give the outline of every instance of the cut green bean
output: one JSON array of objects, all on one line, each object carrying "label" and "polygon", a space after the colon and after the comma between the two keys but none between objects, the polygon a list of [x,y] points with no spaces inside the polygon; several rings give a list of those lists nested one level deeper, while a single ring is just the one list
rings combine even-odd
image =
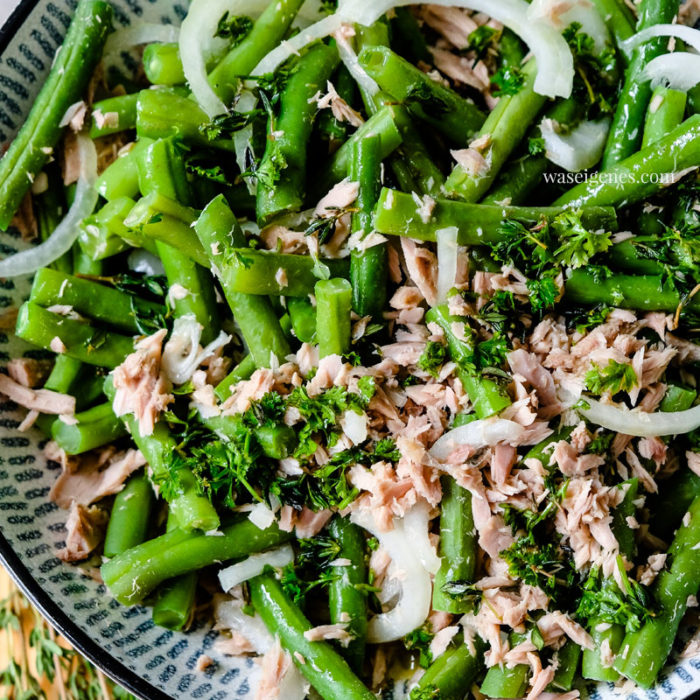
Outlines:
[{"label": "cut green bean", "polygon": [[127,434],[126,428],[121,420],[115,416],[110,403],[106,402],[74,415],[77,424],[68,424],[59,419],[52,424],[52,436],[58,445],[69,455],[81,454],[85,452],[108,444]]},{"label": "cut green bean", "polygon": [[687,99],[687,93],[662,86],[658,86],[654,91],[650,100],[643,132],[642,148],[646,148],[659,141],[683,122]]},{"label": "cut green bean", "polygon": [[128,249],[130,245],[126,239],[130,237],[130,232],[124,224],[124,220],[132,210],[135,203],[130,197],[119,197],[107,202],[103,208],[91,216],[84,219],[80,227],[78,242],[83,252],[92,260],[100,260],[111,257]]},{"label": "cut green bean", "polygon": [[224,401],[230,396],[234,386],[240,381],[250,378],[256,369],[256,364],[252,355],[247,355],[216,387],[214,391],[220,401]]},{"label": "cut green bean", "polygon": [[93,328],[86,324],[51,312],[32,302],[25,302],[19,309],[15,333],[18,337],[46,350],[60,349],[62,353],[82,362],[111,369],[120,364],[133,350],[133,339],[120,334]]},{"label": "cut green bean", "polygon": [[36,273],[30,295],[30,302],[45,307],[51,307],[55,305],[68,306],[81,315],[95,319],[122,332],[136,334],[140,333],[137,321],[138,314],[147,317],[163,314],[166,309],[160,304],[144,300],[117,289],[88,279],[67,274],[46,268],[42,268]]},{"label": "cut green bean", "polygon": [[268,143],[257,173],[258,180],[256,208],[258,222],[264,224],[282,214],[299,211],[304,203],[306,186],[307,150],[318,106],[312,98],[323,89],[339,62],[338,53],[334,46],[316,44],[301,56],[280,97],[279,117],[270,117],[268,125]]},{"label": "cut green bean", "polygon": [[433,609],[453,613],[463,613],[471,610],[471,604],[449,594],[449,585],[454,584],[469,584],[473,582],[477,560],[478,547],[472,512],[472,497],[469,491],[459,486],[452,477],[446,476],[441,479],[443,494],[441,505],[439,554],[441,558],[441,566],[435,576],[433,591]]},{"label": "cut green bean", "polygon": [[146,538],[155,499],[152,486],[146,474],[142,472],[131,476],[124,487],[115,497],[105,538],[104,549],[105,557],[112,558],[142,543]]},{"label": "cut green bean", "polygon": [[336,354],[341,355],[346,353],[350,350],[351,336],[352,287],[346,279],[333,278],[328,280],[322,280],[316,283],[315,292],[317,307],[317,327],[316,331],[320,357]]},{"label": "cut green bean", "polygon": [[157,85],[171,86],[184,85],[186,81],[177,43],[151,43],[144,48],[143,57],[143,66],[146,77],[152,84]]},{"label": "cut green bean", "polygon": [[139,185],[137,161],[141,152],[146,150],[152,139],[139,138],[138,142],[119,156],[115,161],[111,163],[97,179],[96,188],[99,194],[108,201],[125,197],[131,199],[137,198],[140,192]]},{"label": "cut green bean", "polygon": [[[288,650],[300,671],[325,700],[376,700],[374,693],[368,690],[352,671],[347,663],[328,642],[310,642],[303,634],[313,627],[297,606],[288,598],[279,582],[270,574],[262,574],[249,582],[252,603],[271,633],[279,638],[284,648]],[[300,655],[305,663],[299,660]]]},{"label": "cut green bean", "polygon": [[295,336],[303,343],[316,344],[316,310],[309,298],[288,297],[287,302],[287,307]]},{"label": "cut green bean", "polygon": [[90,137],[94,139],[136,128],[136,107],[139,93],[134,93],[105,99],[94,104],[92,110],[90,133]]},{"label": "cut green bean", "polygon": [[109,3],[101,0],[80,0],[62,45],[23,125],[0,161],[0,230],[6,230],[26,193],[37,175],[48,161],[63,131],[61,123],[69,107],[82,99],[90,79],[101,57],[105,41],[110,30],[113,11]]},{"label": "cut green bean", "polygon": [[132,605],[140,602],[159,585],[166,580],[213,565],[244,557],[286,543],[291,537],[290,533],[281,532],[275,524],[265,530],[261,530],[245,519],[223,527],[218,532],[209,534],[199,533],[188,533],[179,528],[124,552],[103,565],[101,571],[105,583],[114,597],[123,605]]},{"label": "cut green bean", "polygon": [[349,560],[350,564],[331,567],[335,575],[329,586],[329,603],[331,620],[333,624],[347,623],[347,629],[354,639],[340,652],[355,672],[361,674],[364,667],[367,624],[367,595],[361,588],[368,583],[366,561],[366,543],[362,529],[345,518],[338,516],[330,523],[329,530],[331,535],[341,547],[337,558]]}]

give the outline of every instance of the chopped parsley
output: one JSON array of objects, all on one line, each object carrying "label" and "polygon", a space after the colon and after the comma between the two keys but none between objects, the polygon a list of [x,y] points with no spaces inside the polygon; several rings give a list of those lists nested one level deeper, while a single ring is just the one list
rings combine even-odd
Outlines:
[{"label": "chopped parsley", "polygon": [[593,362],[592,369],[587,372],[585,376],[585,384],[588,391],[596,395],[601,395],[607,393],[613,395],[621,391],[630,392],[638,383],[638,379],[634,368],[629,364],[623,364],[611,359],[606,367],[602,368]]},{"label": "chopped parsley", "polygon": [[227,10],[219,20],[215,36],[225,39],[230,39],[232,42],[232,46],[236,46],[242,42],[249,33],[253,26],[253,21],[250,17],[244,16],[230,16]]},{"label": "chopped parsley", "polygon": [[440,370],[447,359],[447,349],[445,345],[441,343],[432,341],[428,341],[425,348],[418,361],[417,366],[422,370],[426,372],[436,379],[439,375]]},{"label": "chopped parsley", "polygon": [[433,658],[430,649],[430,645],[434,636],[429,630],[426,624],[405,636],[402,641],[407,650],[417,652],[419,665],[423,668],[428,668],[432,662]]}]

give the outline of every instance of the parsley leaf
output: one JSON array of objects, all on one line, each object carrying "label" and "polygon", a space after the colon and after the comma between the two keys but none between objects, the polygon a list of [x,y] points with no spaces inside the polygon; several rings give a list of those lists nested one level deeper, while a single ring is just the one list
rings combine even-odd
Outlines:
[{"label": "parsley leaf", "polygon": [[250,17],[244,16],[233,16],[229,17],[229,13],[227,10],[220,19],[215,34],[216,37],[232,40],[232,47],[235,47],[243,41],[253,27],[253,21]]},{"label": "parsley leaf", "polygon": [[619,363],[611,358],[606,368],[601,368],[597,364],[593,363],[592,369],[587,372],[585,376],[585,383],[587,390],[596,395],[601,395],[605,393],[609,393],[613,395],[621,391],[628,392],[637,385],[638,379],[635,371],[632,365]]},{"label": "parsley leaf", "polygon": [[425,625],[411,632],[402,639],[405,648],[410,651],[414,651],[418,653],[418,663],[423,668],[428,668],[432,662],[432,653],[430,650],[430,645],[434,636]]},{"label": "parsley leaf", "polygon": [[425,348],[418,361],[417,366],[424,371],[431,375],[432,377],[437,378],[441,369],[447,358],[447,349],[445,345],[441,343],[432,341],[428,341]]},{"label": "parsley leaf", "polygon": [[502,67],[491,77],[491,82],[495,85],[497,89],[493,91],[493,95],[497,97],[513,95],[517,94],[521,89],[524,83],[524,77],[520,68],[514,65],[507,65]]}]

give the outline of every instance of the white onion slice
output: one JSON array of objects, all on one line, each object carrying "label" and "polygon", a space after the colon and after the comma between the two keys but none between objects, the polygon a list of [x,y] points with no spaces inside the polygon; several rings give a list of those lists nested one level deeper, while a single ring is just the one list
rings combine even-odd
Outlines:
[{"label": "white onion slice", "polygon": [[248,515],[248,519],[257,527],[262,530],[266,529],[274,523],[275,519],[275,515],[272,509],[268,507],[266,503],[259,502],[253,506]]},{"label": "white onion slice", "polygon": [[80,172],[74,201],[64,218],[47,240],[38,245],[10,256],[0,261],[0,277],[12,277],[34,273],[39,269],[47,266],[70,250],[79,234],[79,225],[83,219],[92,213],[98,201],[98,194],[94,187],[97,177],[97,155],[93,140],[84,135],[77,135],[78,154],[80,161]]},{"label": "white onion slice", "polygon": [[700,427],[700,406],[678,412],[663,412],[647,413],[637,410],[630,410],[608,404],[586,397],[585,402],[591,406],[587,409],[583,408],[577,409],[586,419],[595,424],[610,430],[623,434],[638,437],[648,437],[678,435],[690,432]]},{"label": "white onion slice", "polygon": [[458,268],[458,255],[459,251],[457,242],[459,230],[456,226],[441,229],[436,231],[438,271],[437,284],[437,303],[442,304],[446,303],[449,292],[455,285]]},{"label": "white onion slice", "polygon": [[488,419],[477,420],[449,431],[442,436],[435,442],[430,450],[430,455],[439,460],[445,460],[459,445],[469,445],[476,449],[480,449],[503,442],[517,441],[523,434],[525,430],[523,426],[513,421],[493,417]]},{"label": "white onion slice", "polygon": [[676,90],[687,91],[700,81],[700,55],[684,52],[664,54],[653,59],[646,65],[640,80],[651,80],[652,86],[665,85]]},{"label": "white onion slice", "polygon": [[258,16],[268,3],[264,0],[193,0],[187,15],[180,28],[179,39],[180,54],[183,58],[183,67],[185,76],[196,101],[210,118],[226,112],[227,108],[209,84],[206,64],[208,59],[225,48],[227,44],[225,40],[214,36],[218,27],[218,22],[227,11],[230,16]]},{"label": "white onion slice", "polygon": [[415,550],[415,546],[405,529],[401,519],[394,519],[394,528],[390,531],[383,531],[378,528],[371,511],[355,511],[351,516],[352,521],[369,531],[389,554],[396,571],[401,573],[401,588],[398,601],[395,607],[389,611],[376,615],[368,621],[367,638],[370,643],[383,643],[397,640],[419,627],[425,622],[430,611],[432,590],[430,573],[422,566]]},{"label": "white onion slice", "polygon": [[236,586],[262,573],[267,565],[276,568],[281,568],[294,561],[294,551],[289,544],[284,546],[264,552],[253,554],[247,558],[220,571],[218,576],[222,588],[226,593]]},{"label": "white onion slice", "polygon": [[174,43],[178,41],[180,28],[172,25],[144,22],[140,22],[131,26],[117,30],[109,36],[105,44],[104,52],[105,56],[113,55],[140,45],[151,43]]},{"label": "white onion slice", "polygon": [[603,155],[611,120],[607,118],[596,121],[583,121],[565,135],[558,132],[558,125],[551,119],[543,119],[540,128],[546,149],[546,157],[552,162],[570,172],[578,172],[595,166]]},{"label": "white onion slice", "polygon": [[376,82],[364,69],[359,63],[357,55],[350,44],[340,30],[334,33],[338,52],[341,60],[360,88],[363,92],[372,97],[378,94],[380,89]]},{"label": "white onion slice", "polygon": [[164,275],[165,273],[161,260],[155,255],[149,251],[139,248],[131,252],[127,259],[127,264],[130,269],[136,272],[150,276],[157,275]]},{"label": "white onion slice", "polygon": [[435,546],[431,543],[429,535],[430,507],[427,502],[419,502],[410,509],[405,515],[403,521],[404,530],[408,538],[413,544],[414,550],[424,568],[431,574],[436,574],[440,567],[441,561],[435,550]]},{"label": "white onion slice", "polygon": [[573,23],[579,23],[582,31],[593,39],[596,51],[600,54],[605,50],[610,43],[610,36],[606,24],[593,3],[588,0],[573,0],[573,2],[563,3],[559,0],[533,0],[527,13],[533,22],[544,22],[561,32]]},{"label": "white onion slice", "polygon": [[635,33],[635,34],[620,43],[620,48],[628,53],[636,47],[654,37],[675,37],[692,46],[695,50],[700,52],[700,31],[691,27],[679,24],[658,24]]},{"label": "white onion slice", "polygon": [[365,412],[357,413],[352,410],[346,410],[339,421],[344,434],[351,440],[354,445],[359,445],[367,439],[368,435],[368,430],[369,418]]},{"label": "white onion slice", "polygon": [[[528,45],[538,62],[538,74],[536,78],[534,88],[537,93],[551,97],[568,97],[572,91],[574,71],[572,54],[566,42],[556,29],[544,22],[533,22],[528,16],[528,4],[523,0],[501,0],[497,3],[486,0],[434,0],[432,4],[459,7],[485,13],[514,31]],[[418,4],[417,0],[377,0],[373,2],[366,0],[340,0],[338,9],[336,13],[317,22],[282,44],[266,56],[255,69],[254,74],[265,74],[273,71],[284,61],[312,41],[323,38],[334,32],[344,23],[356,23],[369,26],[391,9],[397,7]]]},{"label": "white onion slice", "polygon": [[253,647],[256,653],[264,654],[274,645],[274,639],[260,616],[256,614],[252,616],[243,611],[243,602],[239,600],[233,600],[222,598],[216,599],[214,615],[217,629],[225,629],[243,634]]}]

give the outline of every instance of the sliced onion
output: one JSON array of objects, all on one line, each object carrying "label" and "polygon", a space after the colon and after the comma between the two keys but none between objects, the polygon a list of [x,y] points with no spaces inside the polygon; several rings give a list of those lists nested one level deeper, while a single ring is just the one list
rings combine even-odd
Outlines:
[{"label": "sliced onion", "polygon": [[272,509],[268,507],[265,503],[258,503],[253,506],[248,515],[248,519],[257,527],[262,530],[266,529],[274,523],[275,519],[275,515]]},{"label": "sliced onion", "polygon": [[64,218],[47,240],[38,245],[10,256],[0,261],[0,277],[11,277],[34,273],[39,269],[47,266],[69,251],[79,234],[79,225],[84,218],[92,214],[98,200],[98,194],[94,187],[97,177],[97,153],[92,139],[83,135],[77,135],[78,154],[80,161],[80,172],[74,201]]},{"label": "sliced onion", "polygon": [[459,251],[457,242],[459,230],[456,226],[436,230],[438,271],[437,284],[437,303],[442,304],[446,303],[448,294],[455,285],[458,268],[458,255]]},{"label": "sliced onion", "polygon": [[364,69],[360,64],[357,56],[352,47],[341,31],[337,31],[334,35],[335,36],[338,53],[342,62],[355,81],[363,92],[372,97],[378,94],[380,89],[376,82]]},{"label": "sliced onion", "polygon": [[219,572],[219,580],[222,588],[226,593],[236,586],[262,573],[267,565],[276,568],[281,568],[294,561],[294,551],[289,544],[284,546],[264,552],[253,554],[244,560],[224,569]]},{"label": "sliced onion", "polygon": [[476,449],[481,449],[488,446],[492,446],[502,442],[507,443],[518,440],[526,430],[523,426],[513,421],[493,417],[488,419],[477,420],[449,431],[439,438],[430,449],[430,455],[437,459],[444,460],[460,445],[468,445]]},{"label": "sliced onion", "polygon": [[340,422],[341,427],[345,435],[351,440],[354,445],[358,445],[364,442],[368,436],[368,428],[369,418],[366,413],[357,413],[351,409],[344,412]]},{"label": "sliced onion", "polygon": [[645,67],[640,80],[651,80],[652,86],[665,85],[676,90],[687,91],[700,81],[700,55],[684,52],[663,54],[651,60]]},{"label": "sliced onion", "polygon": [[108,56],[121,53],[140,45],[152,43],[177,43],[180,31],[179,27],[158,23],[140,22],[131,26],[117,30],[110,35],[105,44],[104,55]]},{"label": "sliced onion", "polygon": [[193,314],[188,314],[175,319],[171,336],[165,345],[162,356],[162,367],[169,380],[175,385],[179,385],[188,381],[198,366],[196,363],[199,352],[199,344],[203,328]]},{"label": "sliced onion", "polygon": [[603,155],[611,120],[607,118],[596,121],[583,121],[566,134],[558,133],[558,124],[551,119],[544,119],[539,127],[546,147],[546,157],[552,162],[570,172],[578,172],[595,166]]},{"label": "sliced onion", "polygon": [[343,18],[339,11],[324,18],[306,28],[290,39],[283,41],[261,61],[253,71],[252,75],[264,75],[273,71],[291,56],[299,52],[312,41],[325,38],[337,30],[344,22]]},{"label": "sliced onion", "polygon": [[206,66],[207,60],[224,49],[227,44],[226,40],[214,36],[220,19],[227,12],[232,16],[258,16],[267,5],[266,0],[193,0],[187,15],[180,28],[179,39],[180,54],[183,58],[183,67],[185,76],[195,98],[200,106],[210,118],[226,112],[227,108],[209,84]]},{"label": "sliced onion", "polygon": [[403,521],[404,530],[408,538],[413,544],[414,550],[423,567],[431,574],[435,575],[440,567],[441,561],[435,550],[435,546],[431,543],[429,535],[430,507],[427,502],[420,502],[415,505],[405,515]]},{"label": "sliced onion", "polygon": [[150,276],[165,274],[164,268],[160,259],[148,250],[138,248],[130,253],[127,260],[127,264],[130,269],[136,272]]},{"label": "sliced onion", "polygon": [[243,602],[238,600],[219,599],[215,604],[215,618],[218,629],[225,629],[243,634],[258,654],[264,654],[274,645],[274,640],[263,621],[258,614],[252,616],[243,611]]},{"label": "sliced onion", "polygon": [[605,50],[610,43],[610,36],[606,24],[593,3],[588,0],[577,0],[567,3],[563,3],[559,0],[533,0],[529,7],[528,14],[532,21],[547,23],[558,31],[561,32],[573,23],[581,24],[581,30],[593,39],[596,51],[600,54]]},{"label": "sliced onion", "polygon": [[594,399],[584,398],[590,408],[578,408],[578,412],[591,422],[607,429],[623,434],[638,437],[648,437],[678,435],[690,432],[700,427],[700,405],[684,411],[674,412],[662,412],[648,413],[637,410],[631,410],[608,404],[604,404]]},{"label": "sliced onion", "polygon": [[691,27],[679,24],[658,24],[640,31],[620,43],[620,48],[629,54],[632,49],[655,37],[675,37],[692,46],[695,50],[700,52],[700,31]]},{"label": "sliced onion", "polygon": [[369,643],[383,643],[397,640],[419,627],[426,621],[431,608],[431,579],[430,574],[421,563],[415,550],[415,544],[407,532],[401,519],[395,518],[392,531],[383,531],[378,528],[371,511],[354,511],[351,517],[352,521],[369,531],[379,542],[389,555],[397,573],[401,572],[401,588],[398,601],[394,608],[389,611],[374,616],[368,623],[367,635]]}]

